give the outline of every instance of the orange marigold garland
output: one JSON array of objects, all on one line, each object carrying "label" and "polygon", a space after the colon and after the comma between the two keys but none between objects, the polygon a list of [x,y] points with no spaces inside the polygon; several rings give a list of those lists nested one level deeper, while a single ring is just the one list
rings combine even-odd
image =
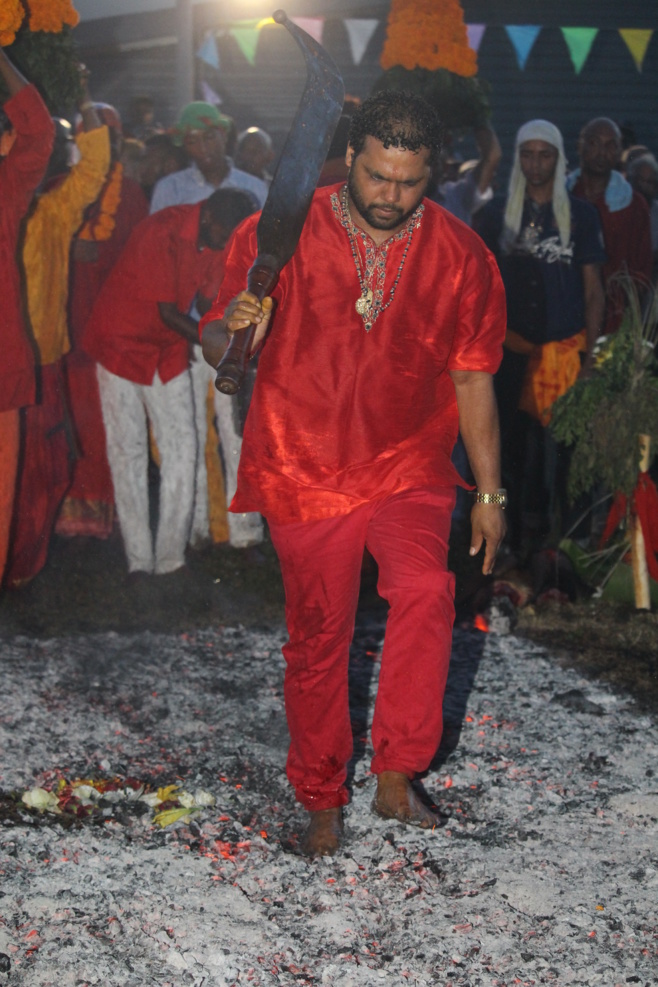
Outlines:
[{"label": "orange marigold garland", "polygon": [[463,77],[474,76],[477,72],[477,55],[469,46],[462,8],[458,0],[392,0],[387,27],[387,36],[380,62],[384,70],[399,65],[407,69],[423,68],[430,70],[445,69]]},{"label": "orange marigold garland", "polygon": [[416,93],[432,104],[447,127],[458,129],[485,125],[489,116],[488,86],[476,78],[477,68],[477,55],[469,46],[460,0],[392,0],[387,26],[387,36],[380,60],[384,72],[374,87],[375,91],[383,89],[408,90]]},{"label": "orange marigold garland", "polygon": [[55,33],[60,33],[65,25],[73,27],[79,23],[79,15],[73,7],[71,0],[26,0],[30,15],[29,27],[33,32],[40,31]]},{"label": "orange marigold garland", "polygon": [[23,21],[25,12],[24,8],[20,0],[0,0],[0,46],[4,47],[12,44]]},{"label": "orange marigold garland", "polygon": [[123,168],[120,162],[115,163],[102,193],[97,207],[94,207],[94,215],[86,221],[78,234],[79,239],[98,242],[110,239],[116,223],[116,213],[121,200]]},{"label": "orange marigold garland", "polygon": [[[65,115],[72,110],[81,95],[77,53],[71,30],[80,20],[71,0],[0,0],[0,45],[7,47],[11,60],[26,77],[38,87],[53,115]],[[8,96],[7,88],[0,79],[0,105]]]}]

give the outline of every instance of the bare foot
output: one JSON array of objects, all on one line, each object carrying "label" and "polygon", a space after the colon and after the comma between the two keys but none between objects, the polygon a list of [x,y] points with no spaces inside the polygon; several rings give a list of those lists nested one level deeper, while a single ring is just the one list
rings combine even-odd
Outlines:
[{"label": "bare foot", "polygon": [[406,775],[402,773],[389,771],[378,774],[377,791],[371,807],[377,816],[387,819],[395,819],[406,824],[417,826],[421,828],[431,828],[440,825],[440,818],[426,806],[416,793]]},{"label": "bare foot", "polygon": [[309,812],[309,824],[302,845],[302,851],[307,857],[331,856],[336,853],[342,842],[344,828],[343,826],[342,807],[337,807]]}]

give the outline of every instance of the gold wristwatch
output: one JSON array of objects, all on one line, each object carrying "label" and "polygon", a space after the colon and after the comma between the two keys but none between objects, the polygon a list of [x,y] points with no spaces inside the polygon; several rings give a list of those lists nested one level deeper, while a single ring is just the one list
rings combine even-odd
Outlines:
[{"label": "gold wristwatch", "polygon": [[499,506],[504,510],[507,505],[507,491],[501,488],[494,493],[483,493],[478,491],[475,497],[476,503],[487,504],[495,504]]}]

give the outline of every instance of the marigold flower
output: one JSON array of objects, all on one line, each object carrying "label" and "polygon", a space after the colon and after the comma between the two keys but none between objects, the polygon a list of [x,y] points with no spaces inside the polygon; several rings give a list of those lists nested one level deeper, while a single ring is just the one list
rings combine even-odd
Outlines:
[{"label": "marigold flower", "polygon": [[65,25],[73,27],[79,23],[79,15],[73,6],[71,0],[26,0],[30,15],[29,27],[32,32],[41,31],[53,33],[60,33]]},{"label": "marigold flower", "polygon": [[469,46],[460,0],[392,0],[387,27],[387,36],[380,60],[382,67],[388,69],[398,65],[410,70],[421,68],[432,71],[445,69],[463,77],[474,76],[477,72],[477,55]]},{"label": "marigold flower", "polygon": [[78,234],[79,239],[95,241],[104,241],[110,239],[115,227],[117,210],[121,201],[123,173],[123,168],[120,162],[115,162],[101,194],[99,212],[91,219],[86,222]]},{"label": "marigold flower", "polygon": [[20,0],[0,0],[0,46],[4,47],[12,44],[15,40],[16,34],[22,23],[25,15],[25,10]]}]

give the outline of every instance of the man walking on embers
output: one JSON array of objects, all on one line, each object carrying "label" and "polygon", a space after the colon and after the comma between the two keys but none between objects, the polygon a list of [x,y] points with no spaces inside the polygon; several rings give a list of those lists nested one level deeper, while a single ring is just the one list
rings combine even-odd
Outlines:
[{"label": "man walking on embers", "polygon": [[291,740],[286,772],[310,817],[303,850],[310,856],[335,854],[343,838],[342,807],[347,803],[346,774],[352,748],[347,675],[349,645],[353,634],[363,550],[366,545],[379,565],[379,592],[390,605],[372,733],[377,786],[372,808],[378,816],[429,829],[438,822],[410,784],[430,763],[439,744],[454,613],[454,578],[447,568],[448,539],[458,477],[449,459],[460,428],[478,488],[472,512],[472,555],[486,543],[482,571],[490,573],[505,529],[500,481],[498,420],[492,378],[499,364],[505,327],[505,298],[495,262],[475,233],[423,196],[441,148],[441,125],[429,105],[406,93],[382,92],[365,101],[353,118],[347,155],[348,184],[325,187],[316,192],[297,250],[271,295],[261,303],[242,288],[256,252],[256,219],[243,223],[228,250],[224,283],[202,331],[207,362],[216,365],[232,332],[256,322],[255,347],[264,342],[250,412],[246,423],[234,511],[259,511],[267,518],[284,579],[289,640],[285,647],[285,700]]}]

